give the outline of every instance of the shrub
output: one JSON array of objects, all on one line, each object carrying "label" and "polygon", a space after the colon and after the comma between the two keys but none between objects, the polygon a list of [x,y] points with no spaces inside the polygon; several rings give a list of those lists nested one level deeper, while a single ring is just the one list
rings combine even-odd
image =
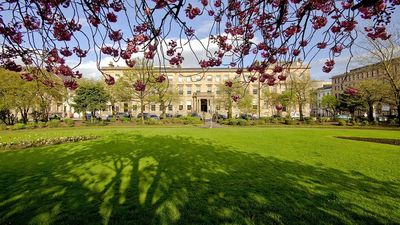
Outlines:
[{"label": "shrub", "polygon": [[22,123],[17,123],[11,128],[14,130],[19,130],[27,128],[26,127],[26,125]]},{"label": "shrub", "polygon": [[285,119],[285,122],[283,122],[287,125],[294,125],[295,123],[295,121],[291,119]]},{"label": "shrub", "polygon": [[365,121],[362,121],[361,125],[364,126],[369,126],[369,122],[367,120],[363,120]]},{"label": "shrub", "polygon": [[315,122],[314,118],[307,117],[304,119],[304,123],[310,125],[314,125],[315,123]]},{"label": "shrub", "polygon": [[0,123],[0,130],[7,130],[8,129],[7,125],[2,123],[1,125]]},{"label": "shrub", "polygon": [[397,126],[398,124],[398,119],[396,118],[389,121],[391,122],[389,124],[393,126]]},{"label": "shrub", "polygon": [[250,122],[244,119],[237,119],[236,122],[237,125],[241,126],[245,126],[250,124]]},{"label": "shrub", "polygon": [[39,128],[45,128],[47,126],[46,122],[38,122],[37,124]]},{"label": "shrub", "polygon": [[38,127],[37,123],[31,122],[32,123],[28,123],[26,126],[27,129],[33,129]]},{"label": "shrub", "polygon": [[130,118],[122,117],[121,121],[124,123],[129,123],[131,121]]},{"label": "shrub", "polygon": [[260,120],[256,120],[255,123],[258,125],[265,125],[267,123],[268,119],[258,119]]},{"label": "shrub", "polygon": [[64,123],[69,127],[73,127],[75,125],[75,121],[73,119],[67,118],[65,120],[64,118]]},{"label": "shrub", "polygon": [[338,120],[338,125],[341,126],[345,126],[346,125],[346,121],[341,119]]},{"label": "shrub", "polygon": [[183,122],[183,124],[200,124],[203,122],[200,119],[200,118],[188,116],[184,116],[186,117],[182,117],[181,119]]},{"label": "shrub", "polygon": [[145,121],[145,124],[150,125],[157,125],[161,123],[160,121],[153,118],[149,118],[149,119]]},{"label": "shrub", "polygon": [[270,122],[274,124],[278,124],[279,122],[280,121],[276,118],[271,118]]},{"label": "shrub", "polygon": [[60,123],[60,121],[58,120],[50,120],[48,123],[48,127],[52,128],[56,128],[59,127]]}]

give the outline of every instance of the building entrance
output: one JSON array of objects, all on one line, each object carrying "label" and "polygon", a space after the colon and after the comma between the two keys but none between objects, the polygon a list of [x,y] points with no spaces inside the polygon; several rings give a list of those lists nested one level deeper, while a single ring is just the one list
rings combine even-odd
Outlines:
[{"label": "building entrance", "polygon": [[207,112],[208,111],[207,106],[208,108],[207,103],[207,99],[201,99],[201,103],[200,101],[201,105],[201,112]]}]

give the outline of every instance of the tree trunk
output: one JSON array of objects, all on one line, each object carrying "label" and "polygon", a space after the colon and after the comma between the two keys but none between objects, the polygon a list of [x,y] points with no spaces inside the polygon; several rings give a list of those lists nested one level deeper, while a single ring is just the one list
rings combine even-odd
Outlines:
[{"label": "tree trunk", "polygon": [[29,109],[21,108],[20,109],[22,120],[22,122],[25,124],[27,124],[28,120],[28,113]]},{"label": "tree trunk", "polygon": [[303,121],[304,120],[303,115],[303,105],[300,101],[299,106],[299,111],[300,117],[300,121]]},{"label": "tree trunk", "polygon": [[232,104],[231,101],[228,105],[228,109],[227,118],[230,119],[232,118]]},{"label": "tree trunk", "polygon": [[161,100],[160,103],[160,107],[162,108],[162,112],[160,116],[160,117],[164,118],[165,116],[165,110],[166,112],[165,108],[165,104],[164,100]]},{"label": "tree trunk", "polygon": [[373,122],[374,121],[373,112],[374,111],[373,106],[373,102],[368,102],[368,120],[369,122]]},{"label": "tree trunk", "polygon": [[397,121],[398,119],[397,123],[398,121],[398,126],[400,126],[400,94],[398,98],[397,109]]},{"label": "tree trunk", "polygon": [[142,97],[140,100],[141,105],[140,103],[141,111],[141,124],[144,125],[144,102]]},{"label": "tree trunk", "polygon": [[257,93],[258,95],[258,119],[260,119],[261,115],[261,83],[259,78],[258,81],[258,91],[257,89],[258,93]]}]

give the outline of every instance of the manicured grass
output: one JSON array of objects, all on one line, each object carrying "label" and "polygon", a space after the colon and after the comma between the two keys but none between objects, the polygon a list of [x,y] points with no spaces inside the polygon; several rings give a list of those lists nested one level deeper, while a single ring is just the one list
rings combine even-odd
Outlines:
[{"label": "manicured grass", "polygon": [[0,152],[0,224],[215,224],[400,224],[400,146],[338,139],[333,136],[371,137],[400,139],[400,131],[300,128],[224,128],[216,129],[194,128],[91,128],[48,129],[26,131],[0,132],[0,142],[34,139],[40,137],[74,136],[79,135],[99,135],[98,140],[14,151]]}]

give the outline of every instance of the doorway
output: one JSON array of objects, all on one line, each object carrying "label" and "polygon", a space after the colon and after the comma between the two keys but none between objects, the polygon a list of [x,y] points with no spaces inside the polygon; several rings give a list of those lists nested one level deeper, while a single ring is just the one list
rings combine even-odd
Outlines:
[{"label": "doorway", "polygon": [[201,112],[207,112],[208,111],[207,106],[207,99],[201,99]]}]

